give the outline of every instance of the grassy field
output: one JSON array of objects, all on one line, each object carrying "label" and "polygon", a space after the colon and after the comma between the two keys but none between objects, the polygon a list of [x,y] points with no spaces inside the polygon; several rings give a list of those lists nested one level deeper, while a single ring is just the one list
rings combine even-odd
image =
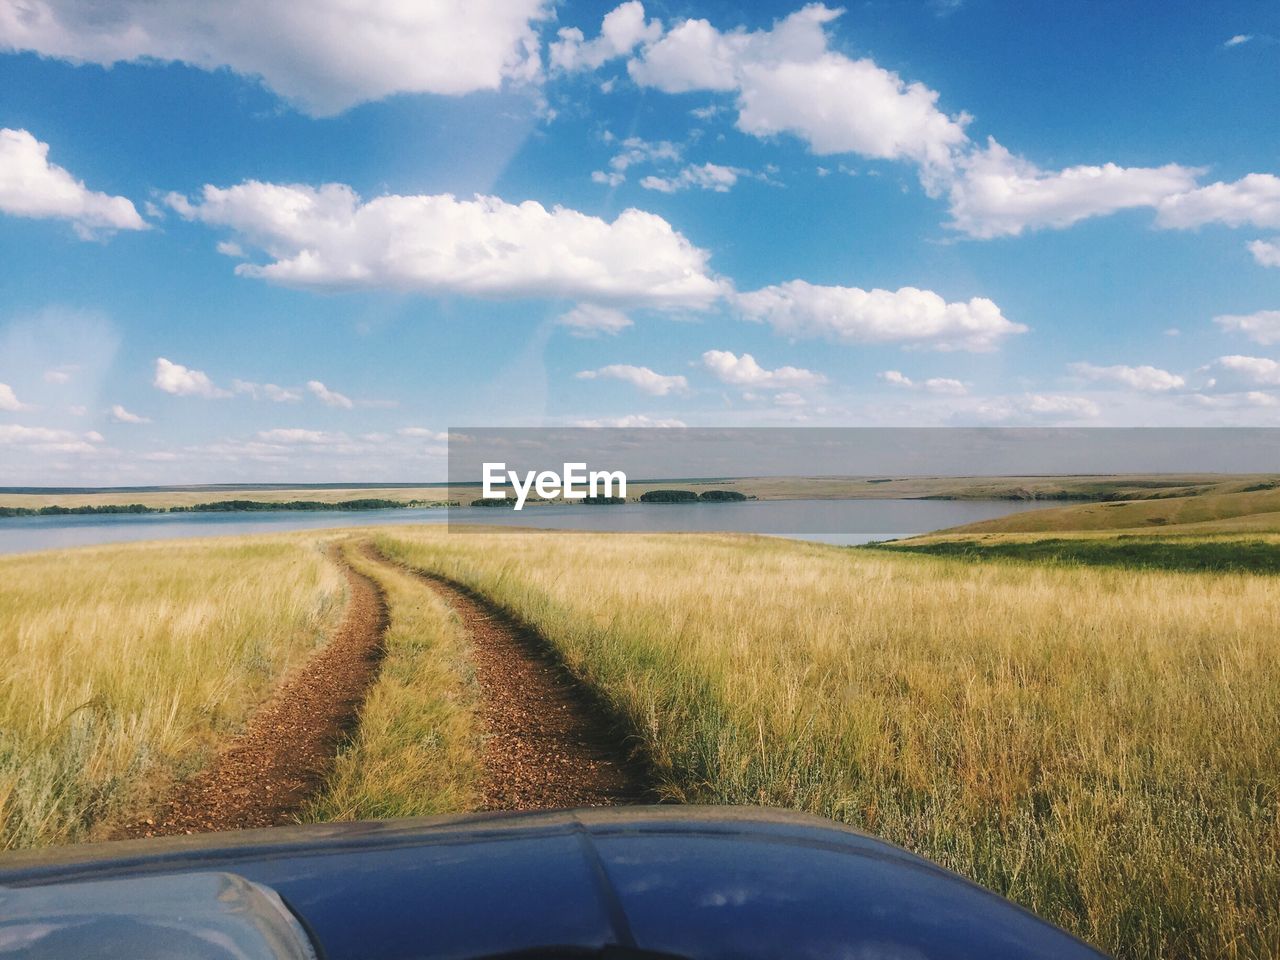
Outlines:
[{"label": "grassy field", "polygon": [[199,769],[219,740],[234,730],[284,671],[307,656],[326,635],[341,607],[343,580],[314,539],[278,538],[144,544],[0,557],[0,849],[88,839],[96,826],[121,812],[132,813],[170,779]]},{"label": "grassy field", "polygon": [[[849,550],[749,536],[574,534],[399,527],[355,532],[405,564],[445,574],[486,593],[541,630],[569,664],[613,705],[654,765],[666,795],[685,802],[770,803],[831,816],[920,852],[1012,898],[1122,958],[1259,958],[1280,955],[1280,589],[1266,572],[1223,572],[1213,564],[1255,556],[1267,571],[1276,537],[1202,537],[1197,560],[1189,538],[1082,534],[969,536],[994,543],[1041,543],[996,563],[975,563],[967,546],[957,556],[923,556],[894,549]],[[316,648],[339,614],[343,580],[324,552],[337,533],[119,546],[0,558],[0,838],[6,848],[84,839],[151,800],[174,778],[197,770],[286,670]],[[371,562],[348,543],[350,562],[382,583],[391,607],[385,660],[354,735],[304,819],[352,819],[463,810],[475,804],[479,738],[467,641],[452,614],[414,578]]]},{"label": "grassy field", "polygon": [[386,552],[411,565],[447,574],[492,596],[546,633],[572,667],[599,688],[642,740],[672,798],[695,802],[778,804],[831,816],[908,846],[1012,898],[1121,957],[1270,957],[1280,953],[1280,680],[1275,649],[1280,593],[1269,576],[1188,574],[1021,563],[975,564],[952,559],[835,549],[749,537],[574,535],[498,532],[383,531],[376,538]]}]

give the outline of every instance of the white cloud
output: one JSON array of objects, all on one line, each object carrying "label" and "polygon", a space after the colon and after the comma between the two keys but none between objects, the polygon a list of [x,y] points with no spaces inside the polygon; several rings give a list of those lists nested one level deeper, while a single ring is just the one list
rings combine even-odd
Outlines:
[{"label": "white cloud", "polygon": [[958,396],[965,395],[969,392],[967,385],[958,379],[937,377],[916,382],[898,370],[888,370],[880,372],[877,376],[890,385],[906,389],[919,390],[936,394]]},{"label": "white cloud", "polygon": [[346,434],[295,428],[278,428],[257,432],[257,438],[266,443],[290,445],[294,444],[317,445],[326,445],[343,443],[349,440]]},{"label": "white cloud", "polygon": [[43,375],[43,380],[48,383],[59,385],[65,384],[71,381],[74,375],[79,369],[79,364],[66,364],[45,371]]},{"label": "white cloud", "polygon": [[702,354],[702,365],[722,382],[731,385],[764,389],[778,389],[817,386],[827,381],[824,375],[802,368],[785,366],[772,370],[762,368],[751,354],[745,353],[739,356],[729,351],[709,350]]},{"label": "white cloud", "polygon": [[229,241],[223,241],[216,244],[216,251],[221,254],[236,259],[244,259],[246,255],[242,247],[237,243]]},{"label": "white cloud", "polygon": [[638,44],[655,40],[662,35],[662,25],[657,19],[646,22],[643,4],[637,0],[628,0],[604,16],[599,36],[590,42],[584,42],[584,33],[578,28],[564,28],[558,31],[559,39],[549,44],[549,59],[552,66],[568,71],[595,69],[609,60],[630,54]]},{"label": "white cloud", "polygon": [[306,385],[308,390],[318,399],[327,406],[343,409],[351,409],[354,405],[350,398],[338,392],[329,389],[324,383],[317,380],[309,380]]},{"label": "white cloud", "polygon": [[1256,240],[1247,244],[1247,248],[1258,264],[1267,267],[1280,267],[1280,242],[1274,241],[1269,242],[1261,240]]},{"label": "white cloud", "polygon": [[672,393],[684,393],[688,387],[687,378],[679,375],[660,375],[648,367],[625,364],[612,364],[593,370],[582,371],[575,375],[579,379],[599,379],[603,378],[616,379],[628,383],[645,392],[655,396],[666,396]]},{"label": "white cloud", "polygon": [[232,381],[232,391],[238,394],[247,394],[256,400],[265,399],[274,402],[295,402],[301,400],[301,394],[294,390],[271,383],[260,384],[253,382],[236,379]]},{"label": "white cloud", "polygon": [[1270,174],[1253,173],[1231,183],[1219,182],[1168,197],[1159,204],[1157,223],[1166,228],[1188,229],[1211,223],[1219,223],[1234,227],[1249,225],[1262,228],[1280,228],[1280,177]]},{"label": "white cloud", "polygon": [[929,169],[948,169],[953,151],[965,144],[964,117],[950,118],[937,109],[938,93],[919,83],[909,83],[868,59],[855,60],[829,50],[825,27],[842,12],[812,3],[773,25],[770,30],[721,32],[705,20],[686,20],[672,28],[660,39],[646,45],[627,67],[635,82],[671,93],[699,90],[737,93],[738,129],[760,138],[788,132],[803,139],[817,155],[850,152],[883,159],[911,159]]},{"label": "white cloud", "polygon": [[629,316],[620,310],[588,303],[583,303],[576,306],[556,319],[556,323],[569,329],[574,336],[583,337],[590,337],[602,334],[615,335],[634,324]]},{"label": "white cloud", "polygon": [[979,402],[971,411],[958,413],[954,419],[962,420],[970,418],[989,423],[1019,423],[1070,422],[1094,419],[1102,413],[1098,404],[1086,398],[1066,395],[1027,394],[1019,397],[999,397]]},{"label": "white cloud", "polygon": [[700,165],[689,165],[674,176],[665,178],[652,175],[644,177],[639,183],[643,188],[668,193],[673,193],[684,189],[695,188],[723,193],[729,191],[746,171],[739,168],[723,166],[707,162]]},{"label": "white cloud", "polygon": [[438,442],[447,442],[449,438],[448,432],[433,431],[426,428],[416,427],[405,427],[397,430],[396,432],[399,436],[411,439],[427,439]]},{"label": "white cloud", "polygon": [[25,405],[20,402],[11,386],[4,383],[0,383],[0,411],[15,412],[24,409]]},{"label": "white cloud", "polygon": [[[1177,164],[1130,168],[1111,163],[1044,170],[989,138],[985,147],[976,146],[964,131],[971,117],[963,113],[948,115],[938,108],[939,94],[922,83],[907,81],[869,59],[852,59],[830,48],[827,29],[842,12],[814,2],[763,30],[719,30],[704,18],[680,21],[656,39],[642,40],[627,69],[637,84],[673,93],[702,91],[734,93],[739,131],[762,138],[788,133],[802,139],[816,155],[855,154],[874,159],[904,160],[917,164],[921,182],[930,195],[948,194],[953,228],[977,238],[1012,236],[1031,229],[1064,228],[1085,219],[1134,208],[1155,208],[1159,226],[1184,228],[1210,222],[1280,228],[1280,177],[1253,173],[1232,184],[1196,185],[1201,170]],[[668,193],[695,184],[674,176],[651,175],[642,184]],[[613,176],[597,171],[600,182],[614,182],[625,167],[616,167]],[[1241,34],[1228,43],[1251,39]]]},{"label": "white cloud", "polygon": [[1224,391],[1241,390],[1259,386],[1280,386],[1280,363],[1272,359],[1238,355],[1231,355],[1218,358],[1205,369],[1213,373],[1214,377],[1207,383],[1207,389],[1214,389]]},{"label": "white cloud", "polygon": [[157,389],[175,396],[197,396],[211,399],[224,398],[231,395],[228,391],[218,388],[203,371],[195,370],[163,358],[157,358],[153,383]]},{"label": "white cloud", "polygon": [[1223,48],[1233,48],[1247,43],[1253,39],[1253,35],[1245,34],[1238,34],[1231,37],[1223,43]]},{"label": "white cloud", "polygon": [[1013,155],[992,138],[984,150],[975,150],[961,162],[958,176],[951,183],[949,194],[952,227],[977,238],[1018,235],[1026,230],[1046,227],[1063,228],[1089,217],[1109,214],[1127,208],[1156,206],[1172,194],[1194,189],[1197,170],[1172,164],[1156,168],[1126,168],[1110,163],[1099,166],[1078,166],[1052,172],[1043,171],[1023,158]]},{"label": "white cloud", "polygon": [[615,187],[626,181],[626,174],[615,171],[606,172],[597,170],[592,172],[591,177],[592,181],[596,183]]},{"label": "white cloud", "polygon": [[492,196],[459,201],[450,195],[382,196],[364,203],[350,187],[334,183],[318,188],[250,182],[225,189],[206,186],[198,204],[171,194],[169,204],[185,217],[235,230],[244,243],[264,251],[273,262],[266,264],[240,263],[235,273],[293,286],[325,288],[389,288],[427,293],[504,297],[560,297],[598,301],[626,301],[658,306],[702,306],[720,296],[722,285],[707,273],[708,252],[695,247],[660,216],[628,208],[611,222],[559,206],[548,210],[535,201],[512,205]]},{"label": "white cloud", "polygon": [[932,291],[908,287],[893,291],[834,286],[816,286],[799,279],[734,296],[736,307],[749,319],[768,322],[779,334],[801,338],[821,338],[840,343],[898,343],[942,350],[988,351],[994,349],[1004,337],[1025,332],[1028,328],[1005,318],[996,304],[985,298],[949,303]]},{"label": "white cloud", "polygon": [[588,419],[574,421],[574,425],[578,427],[601,428],[683,428],[688,425],[679,419],[669,418],[651,418],[646,415],[641,414],[610,418]]},{"label": "white cloud", "polygon": [[110,415],[112,420],[117,423],[136,424],[151,423],[150,419],[130,412],[126,408],[119,404],[113,404],[110,409]]},{"label": "white cloud", "polygon": [[85,453],[94,451],[93,443],[101,443],[103,439],[100,434],[92,431],[78,435],[70,431],[41,427],[31,427],[13,424],[0,424],[0,445],[20,445],[37,452],[62,453]]},{"label": "white cloud", "polygon": [[785,407],[799,407],[806,406],[808,401],[804,396],[798,393],[790,391],[786,391],[774,395],[773,401],[775,405]]},{"label": "white cloud", "polygon": [[1246,315],[1221,315],[1213,318],[1213,322],[1228,332],[1243,333],[1248,339],[1265,346],[1280,343],[1280,310],[1264,310]]},{"label": "white cloud", "polygon": [[531,81],[540,73],[539,43],[534,26],[550,12],[546,0],[372,0],[312,0],[308,3],[181,0],[159,3],[148,0],[6,0],[0,3],[0,49],[27,50],[77,63],[177,61],[208,70],[225,67],[244,76],[258,78],[269,88],[314,115],[328,115],[397,93],[463,94],[500,88],[506,80]]},{"label": "white cloud", "polygon": [[[66,170],[48,161],[49,145],[38,140],[27,130],[0,128],[0,212],[27,218],[53,218],[71,221],[80,237],[89,238],[97,231],[126,230],[144,230],[147,226],[129,199],[90,190]],[[3,26],[7,4],[0,2],[0,30]]]},{"label": "white cloud", "polygon": [[1165,392],[1182,388],[1187,384],[1184,377],[1149,365],[1135,366],[1122,365],[1100,366],[1085,362],[1068,364],[1069,369],[1076,375],[1094,382],[1112,383],[1142,392]]},{"label": "white cloud", "polygon": [[611,170],[616,174],[623,174],[632,166],[645,163],[673,163],[679,161],[681,154],[681,147],[669,141],[646,141],[638,137],[630,137],[621,141],[619,152],[612,157],[609,163]]}]

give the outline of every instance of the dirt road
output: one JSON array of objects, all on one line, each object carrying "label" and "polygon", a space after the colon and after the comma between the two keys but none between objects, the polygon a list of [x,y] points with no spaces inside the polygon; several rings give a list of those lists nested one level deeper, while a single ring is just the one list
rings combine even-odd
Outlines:
[{"label": "dirt road", "polygon": [[544,640],[515,621],[487,599],[447,579],[415,571],[425,586],[441,595],[455,611],[471,636],[476,677],[482,692],[480,711],[485,734],[483,810],[526,810],[655,802],[644,768],[632,759],[623,736],[592,696],[555,658]]}]

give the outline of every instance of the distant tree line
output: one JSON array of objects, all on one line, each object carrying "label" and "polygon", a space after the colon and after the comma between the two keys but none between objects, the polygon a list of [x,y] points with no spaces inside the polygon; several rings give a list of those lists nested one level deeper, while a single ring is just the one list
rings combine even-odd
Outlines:
[{"label": "distant tree line", "polygon": [[644,503],[673,503],[708,502],[729,502],[744,501],[748,499],[746,495],[737,491],[723,490],[708,490],[700,494],[689,490],[667,489],[649,491],[641,495],[640,501]]},{"label": "distant tree line", "polygon": [[[410,508],[436,505],[434,501],[401,501],[377,498],[362,498],[332,502],[302,500],[284,501],[225,500],[165,507],[153,507],[141,504],[88,505],[69,507],[53,505],[37,508],[0,506],[0,518],[44,516],[114,514],[204,513],[211,512],[316,511],[355,511]],[[458,506],[457,502],[451,501],[446,506]]]}]

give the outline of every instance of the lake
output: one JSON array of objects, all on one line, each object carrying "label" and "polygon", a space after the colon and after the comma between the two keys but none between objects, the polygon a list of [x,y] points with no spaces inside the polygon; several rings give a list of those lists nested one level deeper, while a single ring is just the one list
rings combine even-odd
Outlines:
[{"label": "lake", "polygon": [[866,500],[774,500],[733,503],[582,505],[531,505],[519,512],[501,508],[449,508],[397,509],[351,512],[345,511],[42,516],[0,519],[0,554],[119,542],[395,524],[510,525],[550,529],[628,532],[746,532],[849,545],[912,535],[1053,505],[1020,501]]}]

